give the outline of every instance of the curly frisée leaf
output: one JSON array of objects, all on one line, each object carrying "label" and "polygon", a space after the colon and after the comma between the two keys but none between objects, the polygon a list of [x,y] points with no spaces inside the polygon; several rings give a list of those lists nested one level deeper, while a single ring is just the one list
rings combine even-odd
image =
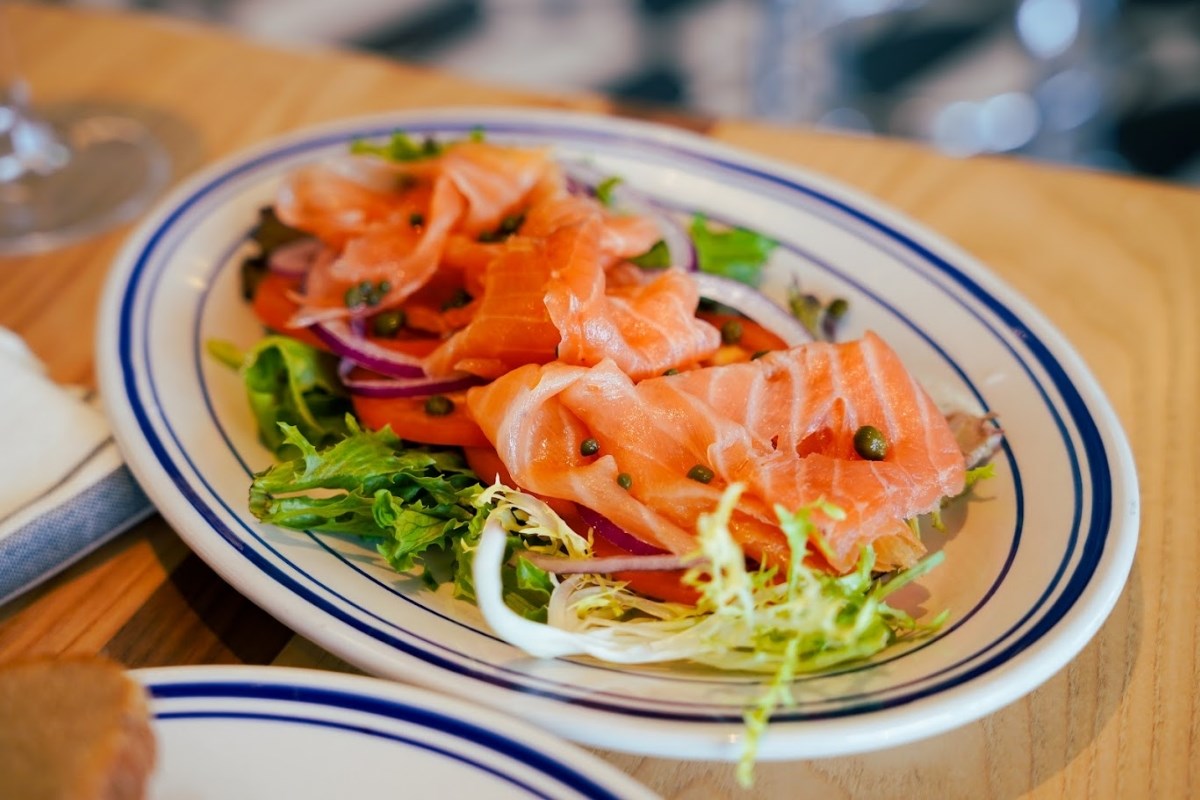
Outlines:
[{"label": "curly fris\u00e9e leaf", "polygon": [[731,484],[714,511],[700,516],[697,525],[697,551],[689,557],[698,563],[682,578],[701,594],[695,607],[651,600],[628,591],[622,583],[597,575],[547,576],[554,586],[545,625],[512,612],[505,602],[501,568],[513,558],[510,548],[514,532],[540,551],[584,557],[591,548],[544,504],[517,491],[495,486],[487,491],[499,501],[497,508],[521,509],[527,522],[521,526],[519,515],[493,513],[484,524],[474,559],[473,577],[477,603],[489,625],[503,639],[537,657],[584,655],[615,663],[630,664],[685,660],[726,670],[771,674],[772,678],[759,701],[746,711],[746,732],[739,779],[748,784],[760,738],[775,710],[793,703],[790,686],[795,675],[869,657],[902,638],[927,634],[944,622],[944,614],[928,624],[919,624],[904,611],[887,606],[884,598],[941,561],[939,553],[884,581],[873,578],[874,553],[866,547],[857,569],[846,576],[831,575],[804,564],[804,555],[819,533],[811,518],[816,512],[835,517],[842,511],[822,500],[792,512],[777,506],[776,512],[794,553],[785,581],[771,568],[748,569],[743,551],[729,531],[729,520],[743,487]]}]

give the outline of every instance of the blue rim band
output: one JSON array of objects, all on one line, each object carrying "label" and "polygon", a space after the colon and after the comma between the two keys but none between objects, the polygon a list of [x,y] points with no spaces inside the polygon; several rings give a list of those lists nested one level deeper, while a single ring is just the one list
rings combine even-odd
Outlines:
[{"label": "blue rim band", "polygon": [[[216,699],[265,699],[332,707],[366,713],[390,720],[398,720],[447,734],[475,746],[486,748],[505,758],[514,760],[551,778],[563,786],[595,800],[615,800],[618,796],[589,777],[533,748],[490,729],[424,708],[392,700],[340,691],[288,684],[209,682],[150,684],[149,689],[157,700],[176,700],[193,698]],[[221,718],[282,722],[332,728],[388,740],[425,750],[454,760],[518,787],[533,796],[550,800],[551,796],[492,766],[434,744],[362,724],[355,724],[297,714],[208,709],[163,711],[155,714],[159,720]]]}]

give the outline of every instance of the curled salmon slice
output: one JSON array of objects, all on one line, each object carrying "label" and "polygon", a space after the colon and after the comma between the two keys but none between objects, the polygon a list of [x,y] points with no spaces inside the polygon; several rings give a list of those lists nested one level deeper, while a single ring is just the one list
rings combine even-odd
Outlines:
[{"label": "curled salmon slice", "polygon": [[465,200],[466,209],[461,222],[461,232],[472,237],[495,229],[507,216],[520,213],[528,203],[533,192],[552,194],[563,181],[559,168],[544,149],[511,148],[484,142],[462,142],[451,147],[435,162],[441,174],[451,181]]},{"label": "curled salmon slice", "polygon": [[[360,316],[396,307],[427,283],[438,270],[446,240],[466,208],[463,198],[448,179],[438,177],[429,193],[427,204],[422,203],[419,194],[408,198],[407,203],[398,205],[392,215],[369,226],[359,235],[349,240],[338,257],[328,262],[320,262],[310,270],[301,307],[290,323],[297,326],[352,316]],[[369,305],[348,306],[346,300],[347,290],[365,283],[373,286],[384,285],[390,287]],[[414,215],[419,215],[424,223],[413,225]]]},{"label": "curled salmon slice", "polygon": [[[572,259],[555,269],[546,288],[545,306],[561,337],[557,357],[569,364],[591,366],[609,358],[635,380],[694,363],[714,353],[720,344],[720,334],[714,327],[694,316],[700,296],[694,282],[685,274],[667,270],[644,284],[629,283],[609,288],[604,259],[595,256]],[[600,220],[593,216],[570,230],[578,230],[579,246],[589,253],[602,253],[605,229]]]},{"label": "curled salmon slice", "polygon": [[[783,567],[789,549],[771,511],[776,503],[794,509],[823,499],[845,510],[845,519],[819,518],[825,544],[819,555],[837,572],[852,569],[863,546],[880,540],[885,562],[912,562],[922,548],[901,521],[933,509],[944,496],[957,494],[963,486],[964,462],[945,420],[888,346],[870,333],[859,341],[840,344],[812,343],[752,361],[635,382],[610,360],[587,369],[558,363],[526,368],[467,393],[471,411],[514,479],[525,489],[594,507],[644,541],[679,554],[691,552],[696,515],[711,509],[727,484],[739,481],[747,487],[730,528],[751,557]],[[853,450],[853,434],[862,423],[876,425],[888,440],[888,455],[881,461],[865,461]],[[584,458],[578,448],[587,437],[598,440],[597,455]],[[708,471],[707,480],[697,480],[696,466]],[[626,489],[616,478],[627,474]]]},{"label": "curled salmon slice", "polygon": [[562,228],[576,226],[594,219],[600,222],[601,230],[597,251],[607,267],[644,253],[663,237],[657,223],[652,218],[635,215],[619,215],[611,213],[592,198],[578,195],[560,194],[543,196],[530,206],[521,230],[524,236],[545,237]]},{"label": "curled salmon slice", "polygon": [[274,209],[279,219],[289,226],[311,233],[332,247],[341,248],[351,239],[364,233],[372,226],[393,216],[402,204],[401,194],[369,188],[326,166],[314,165],[293,171],[277,193]]},{"label": "curled salmon slice", "polygon": [[[950,427],[934,403],[890,347],[874,333],[867,333],[861,340],[840,344],[814,343],[771,354],[754,361],[701,370],[672,377],[673,389],[695,396],[727,418],[743,425],[757,440],[767,442],[771,449],[754,459],[745,459],[741,451],[716,445],[709,451],[713,467],[730,480],[745,482],[755,495],[794,509],[821,497],[843,509],[845,520],[825,520],[822,526],[829,546],[824,555],[839,572],[854,566],[861,545],[885,535],[897,535],[896,523],[936,509],[943,497],[959,494],[964,486],[965,463]],[[887,443],[887,456],[881,461],[863,460],[854,449],[854,434],[862,425],[872,425],[883,433]]]},{"label": "curled salmon slice", "polygon": [[[607,517],[656,547],[682,554],[694,547],[694,536],[667,516],[658,512],[632,491],[623,490],[617,480],[622,468],[614,454],[602,451],[598,457],[583,456],[579,445],[595,433],[565,402],[562,393],[587,376],[591,370],[555,362],[543,366],[527,365],[509,373],[485,387],[468,391],[468,406],[518,487],[538,494],[568,500],[602,511]],[[650,489],[649,482],[636,490],[642,494]],[[614,376],[622,375],[613,367]]]},{"label": "curled salmon slice", "polygon": [[483,279],[483,290],[471,321],[451,337],[424,362],[425,371],[433,377],[463,371],[489,378],[495,378],[519,366],[553,361],[560,336],[547,312],[544,300],[547,281],[554,264],[566,263],[575,258],[587,257],[576,248],[578,243],[568,229],[546,239],[531,239],[517,235],[506,241],[500,253],[489,266]]}]

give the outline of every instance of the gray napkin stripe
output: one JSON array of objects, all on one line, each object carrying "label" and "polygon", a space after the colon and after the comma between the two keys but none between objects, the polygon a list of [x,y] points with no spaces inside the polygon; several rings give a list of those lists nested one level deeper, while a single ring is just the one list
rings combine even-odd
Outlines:
[{"label": "gray napkin stripe", "polygon": [[126,466],[121,465],[79,495],[39,516],[13,532],[0,543],[0,604],[65,568],[114,536],[149,515],[154,509]]}]

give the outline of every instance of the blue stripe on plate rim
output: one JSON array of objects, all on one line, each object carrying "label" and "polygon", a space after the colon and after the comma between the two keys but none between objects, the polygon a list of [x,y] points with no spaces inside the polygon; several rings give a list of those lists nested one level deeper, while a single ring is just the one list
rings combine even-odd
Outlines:
[{"label": "blue stripe on plate rim", "polygon": [[[1038,640],[1068,613],[1095,571],[1103,552],[1112,519],[1112,500],[1107,457],[1099,429],[1075,386],[1049,349],[1012,310],[980,286],[978,282],[925,245],[887,223],[818,188],[769,171],[647,137],[531,122],[487,127],[505,134],[554,137],[558,136],[659,149],[674,157],[694,159],[729,173],[745,175],[813,201],[876,232],[897,249],[911,253],[995,315],[1030,351],[1064,402],[1077,429],[1088,462],[1093,514],[1076,569],[1049,611],[1025,633],[989,659],[943,681],[896,697],[854,705],[846,704],[818,712],[784,712],[775,717],[780,722],[841,717],[905,705],[961,685],[1009,661]],[[232,167],[176,205],[158,227],[145,238],[120,292],[118,347],[123,386],[137,422],[160,465],[196,511],[254,565],[304,599],[357,630],[431,664],[473,678],[520,691],[533,691],[528,687],[465,668],[432,653],[387,636],[339,610],[258,555],[245,548],[183,476],[156,433],[138,392],[133,358],[133,305],[152,255],[178,218],[201,198],[226,181],[278,159],[352,138],[384,135],[395,126],[345,131],[269,150]],[[540,691],[535,692],[555,699],[616,713],[695,722],[730,722],[741,718],[626,708],[605,702]],[[413,132],[466,130],[473,125],[438,120],[430,123],[407,125]],[[1073,530],[1068,551],[1054,580],[1060,579],[1078,544],[1078,530]],[[1062,432],[1072,459],[1077,458],[1068,437]],[[1047,393],[1035,378],[1045,402]],[[1077,521],[1083,511],[1076,509]]]},{"label": "blue stripe on plate rim", "polygon": [[155,699],[174,701],[193,699],[273,700],[286,702],[292,713],[220,709],[205,705],[190,709],[172,702],[168,710],[154,710],[156,720],[226,719],[279,722],[328,728],[380,738],[432,752],[486,773],[522,789],[531,795],[549,800],[552,796],[493,766],[441,746],[363,723],[353,723],[300,714],[292,704],[306,704],[344,709],[411,724],[450,735],[473,746],[486,748],[507,760],[513,760],[547,776],[572,791],[597,800],[617,800],[618,796],[587,775],[548,754],[490,728],[399,700],[292,683],[217,681],[156,682],[152,679],[147,687]]}]

